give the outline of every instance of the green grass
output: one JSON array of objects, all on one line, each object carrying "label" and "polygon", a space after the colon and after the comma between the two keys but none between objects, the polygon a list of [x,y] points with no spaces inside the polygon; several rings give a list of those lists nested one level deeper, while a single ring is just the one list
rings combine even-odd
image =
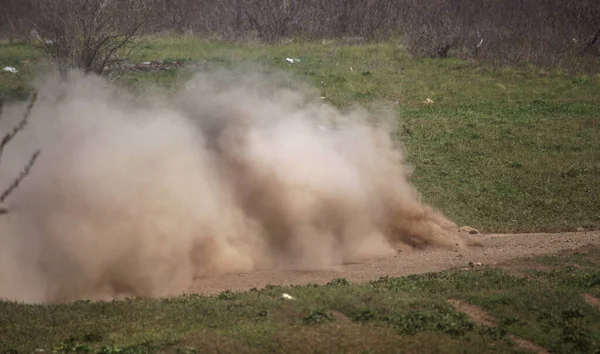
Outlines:
[{"label": "green grass", "polygon": [[[515,261],[496,267],[471,268],[397,278],[383,278],[367,284],[353,284],[343,279],[336,279],[324,286],[269,287],[242,293],[226,292],[213,296],[190,295],[162,300],[131,299],[109,302],[78,302],[66,305],[27,305],[0,301],[0,352],[29,353],[38,349],[57,352],[130,353],[168,352],[175,353],[226,352],[351,352],[355,353],[386,352],[510,353],[525,352],[512,342],[511,336],[523,338],[556,353],[593,353],[600,350],[600,310],[582,300],[582,294],[595,292],[600,286],[600,248],[587,248],[551,256]],[[457,299],[477,305],[496,321],[494,326],[479,325],[447,303],[449,299]],[[291,294],[296,300],[284,300],[279,297],[285,292]]]},{"label": "green grass", "polygon": [[[0,99],[10,100],[15,99],[23,99],[27,97],[31,90],[30,83],[34,78],[36,67],[42,58],[41,53],[24,43],[20,43],[4,42],[0,41],[0,71]],[[18,74],[13,74],[2,70],[8,66],[18,69]]]},{"label": "green grass", "polygon": [[[426,201],[436,206],[459,224],[472,226],[486,232],[575,231],[578,227],[600,230],[600,74],[575,77],[558,72],[547,72],[533,68],[496,68],[454,59],[413,59],[396,43],[357,45],[337,45],[333,43],[296,43],[274,45],[227,43],[185,38],[148,39],[134,61],[161,60],[200,61],[199,71],[258,63],[264,70],[283,70],[311,84],[329,102],[344,109],[359,105],[375,110],[384,107],[395,111],[401,123],[398,135],[405,145],[409,163],[415,168],[414,181]],[[0,44],[0,66],[10,64],[21,70],[19,76],[0,72],[0,95],[16,99],[26,94],[36,68],[22,60],[38,60],[37,54],[25,45]],[[127,74],[120,82],[141,91],[150,84],[177,89],[191,74],[191,70]],[[297,58],[301,61],[290,65],[286,57]],[[429,106],[422,102],[429,97],[435,102]]]}]

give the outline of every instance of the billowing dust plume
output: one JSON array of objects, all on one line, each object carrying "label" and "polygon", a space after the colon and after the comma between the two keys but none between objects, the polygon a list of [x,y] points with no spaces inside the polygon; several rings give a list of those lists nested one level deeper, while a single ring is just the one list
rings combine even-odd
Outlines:
[{"label": "billowing dust plume", "polygon": [[[420,202],[418,194],[409,183],[400,150],[390,138],[390,127],[359,110],[344,114],[312,96],[309,90],[287,88],[275,77],[229,72],[196,75],[179,94],[153,93],[138,95],[122,91],[102,79],[73,72],[66,83],[47,77],[38,84],[39,97],[32,112],[29,126],[6,148],[0,168],[2,187],[18,174],[33,150],[41,149],[41,154],[26,180],[7,202],[11,212],[0,219],[0,297],[27,302],[58,302],[86,298],[98,299],[114,296],[165,296],[184,292],[195,277],[224,273],[283,268],[314,269],[395,252],[400,247],[463,246],[453,223]],[[23,114],[24,104],[6,106],[1,129],[5,131]]]}]

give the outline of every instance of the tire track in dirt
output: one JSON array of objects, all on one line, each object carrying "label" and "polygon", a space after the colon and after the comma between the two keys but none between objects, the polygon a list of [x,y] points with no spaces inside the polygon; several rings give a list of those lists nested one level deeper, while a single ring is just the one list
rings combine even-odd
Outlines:
[{"label": "tire track in dirt", "polygon": [[476,239],[480,241],[483,246],[451,251],[446,250],[402,251],[392,257],[366,260],[358,263],[335,266],[328,270],[310,271],[288,270],[219,275],[196,279],[188,291],[190,293],[212,294],[227,290],[240,291],[264,287],[268,285],[287,285],[324,284],[335,278],[342,277],[355,282],[365,282],[377,279],[382,276],[401,276],[446,270],[455,267],[468,266],[470,262],[474,264],[493,265],[513,259],[546,254],[553,254],[563,250],[575,249],[589,245],[600,245],[600,231],[569,233],[499,234],[477,235]]}]

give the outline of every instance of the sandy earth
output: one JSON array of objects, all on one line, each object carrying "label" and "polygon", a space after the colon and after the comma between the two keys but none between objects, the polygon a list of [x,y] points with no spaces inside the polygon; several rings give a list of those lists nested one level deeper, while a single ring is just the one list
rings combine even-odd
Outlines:
[{"label": "sandy earth", "polygon": [[188,292],[209,294],[216,293],[226,290],[248,290],[252,288],[260,288],[269,284],[280,285],[324,284],[335,278],[342,277],[355,282],[364,282],[377,279],[382,276],[400,276],[437,271],[463,266],[468,266],[470,261],[474,264],[492,265],[516,258],[556,253],[562,250],[574,249],[590,245],[600,245],[600,231],[587,232],[551,234],[517,234],[505,235],[499,234],[475,235],[474,237],[481,241],[483,247],[475,247],[467,249],[451,251],[441,250],[432,250],[401,252],[392,257],[367,260],[359,263],[342,265],[323,271],[271,271],[213,276],[195,280]]}]

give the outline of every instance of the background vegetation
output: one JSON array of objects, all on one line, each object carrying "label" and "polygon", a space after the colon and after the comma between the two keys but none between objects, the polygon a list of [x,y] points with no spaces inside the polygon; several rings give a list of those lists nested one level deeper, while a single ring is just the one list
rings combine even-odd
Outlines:
[{"label": "background vegetation", "polygon": [[[343,38],[352,41],[376,41],[400,39],[411,54],[420,57],[440,57],[453,56],[488,61],[498,64],[532,64],[575,71],[598,71],[600,60],[600,2],[593,0],[535,0],[527,1],[495,0],[433,0],[424,2],[417,0],[157,0],[144,1],[133,0],[0,0],[0,31],[6,38],[22,38],[30,35],[34,28],[44,37],[56,40],[63,34],[56,31],[56,24],[86,22],[81,10],[84,5],[96,17],[101,6],[114,26],[126,34],[144,17],[142,32],[146,34],[191,34],[207,38],[237,41],[242,40],[258,40],[264,42],[273,42]],[[69,19],[62,17],[71,14]]]}]

